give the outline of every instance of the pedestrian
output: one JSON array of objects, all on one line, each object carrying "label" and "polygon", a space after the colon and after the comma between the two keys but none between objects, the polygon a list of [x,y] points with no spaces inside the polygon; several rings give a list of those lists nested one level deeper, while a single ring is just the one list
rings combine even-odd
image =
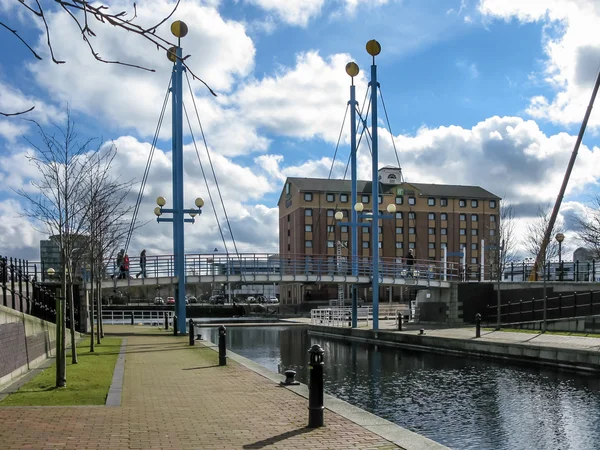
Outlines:
[{"label": "pedestrian", "polygon": [[118,253],[116,257],[116,267],[114,272],[111,278],[114,278],[115,274],[119,273],[118,274],[117,278],[122,278],[122,268],[124,253],[124,249],[121,249]]},{"label": "pedestrian", "polygon": [[139,262],[139,263],[141,271],[137,274],[136,273],[136,278],[138,278],[141,274],[142,278],[147,278],[146,271],[146,251],[145,249],[140,253]]},{"label": "pedestrian", "polygon": [[408,267],[409,265],[409,269],[414,265],[414,261],[415,259],[412,248],[411,250],[410,248],[408,254],[406,258],[406,263]]},{"label": "pedestrian", "polygon": [[121,278],[126,279],[130,278],[129,277],[129,258],[128,254],[125,253],[123,258]]}]

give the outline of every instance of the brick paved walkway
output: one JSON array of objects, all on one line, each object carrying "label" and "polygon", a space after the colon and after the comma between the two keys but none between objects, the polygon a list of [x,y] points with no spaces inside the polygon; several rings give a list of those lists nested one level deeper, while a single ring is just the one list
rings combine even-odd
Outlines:
[{"label": "brick paved walkway", "polygon": [[[0,408],[0,448],[5,449],[258,449],[266,448],[283,449],[390,449],[399,447],[331,411],[325,410],[325,428],[306,429],[308,415],[307,400],[238,364],[230,360],[227,367],[219,367],[217,353],[206,347],[189,347],[187,337],[157,335],[131,335],[127,340],[122,407],[41,407]],[[136,327],[119,327],[131,332]]]}]

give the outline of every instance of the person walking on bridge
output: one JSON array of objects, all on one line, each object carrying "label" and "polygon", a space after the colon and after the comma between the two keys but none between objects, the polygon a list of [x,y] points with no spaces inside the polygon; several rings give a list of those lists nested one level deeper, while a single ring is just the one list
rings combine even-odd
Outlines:
[{"label": "person walking on bridge", "polygon": [[147,278],[146,271],[146,251],[145,249],[140,253],[139,262],[139,263],[141,271],[137,274],[136,273],[136,278],[138,278],[141,274],[142,278]]},{"label": "person walking on bridge", "polygon": [[129,279],[129,272],[130,264],[129,257],[127,253],[125,253],[123,259],[122,266],[122,270],[120,278],[125,279]]}]

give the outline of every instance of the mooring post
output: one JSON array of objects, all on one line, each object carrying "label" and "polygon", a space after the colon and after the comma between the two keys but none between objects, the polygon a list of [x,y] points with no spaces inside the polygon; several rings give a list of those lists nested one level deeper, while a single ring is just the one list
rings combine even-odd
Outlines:
[{"label": "mooring post", "polygon": [[480,338],[481,336],[481,314],[479,313],[477,313],[475,317],[476,319],[476,338]]},{"label": "mooring post", "polygon": [[309,367],[310,378],[309,376],[309,417],[308,428],[316,428],[324,425],[323,415],[324,413],[324,406],[323,402],[324,398],[323,391],[324,387],[323,378],[323,365],[324,367],[323,357],[324,351],[317,343],[309,349],[310,358]]},{"label": "mooring post", "polygon": [[220,327],[219,325],[219,341],[218,345],[219,349],[219,366],[225,366],[226,364],[226,330],[225,326],[221,325]]}]

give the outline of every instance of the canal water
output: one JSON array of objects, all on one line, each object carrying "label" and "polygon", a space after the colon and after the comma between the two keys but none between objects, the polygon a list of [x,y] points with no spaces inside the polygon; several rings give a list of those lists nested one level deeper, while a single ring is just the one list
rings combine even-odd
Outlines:
[{"label": "canal water", "polygon": [[[308,350],[312,344],[320,344],[325,351],[325,391],[332,395],[454,449],[507,449],[600,449],[600,382],[597,376],[467,358],[411,351],[313,336],[304,327],[228,327],[227,332],[227,348],[273,371],[281,373],[287,369],[297,370],[297,380],[307,384]],[[216,343],[219,331],[215,328],[202,329],[203,336]]]}]

